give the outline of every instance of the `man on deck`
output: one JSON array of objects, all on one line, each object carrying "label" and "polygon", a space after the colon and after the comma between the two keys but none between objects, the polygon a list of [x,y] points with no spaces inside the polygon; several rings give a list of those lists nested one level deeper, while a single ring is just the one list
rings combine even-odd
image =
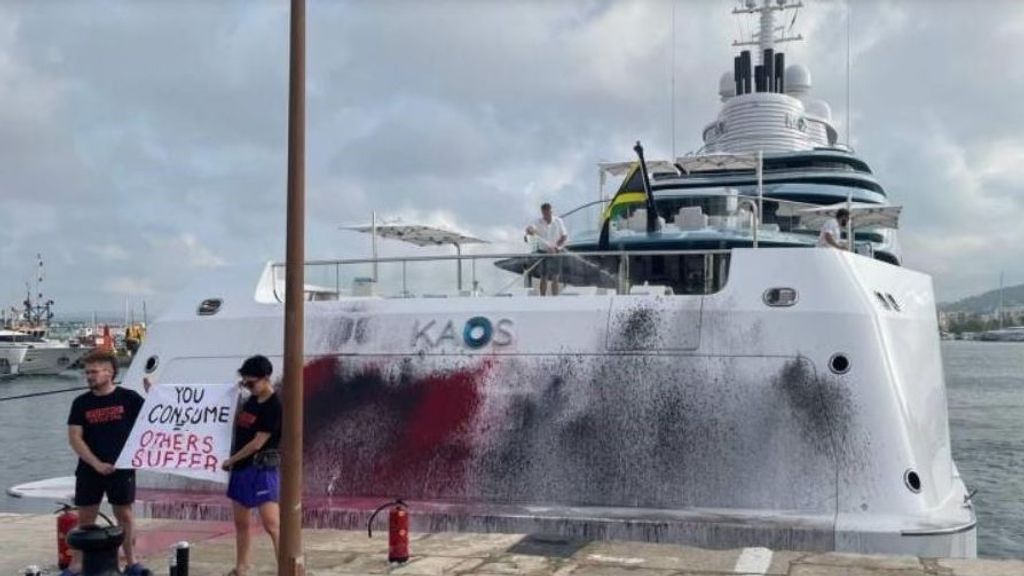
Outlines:
[{"label": "man on deck", "polygon": [[839,249],[846,249],[847,243],[841,239],[841,230],[847,226],[849,219],[849,212],[844,208],[838,210],[835,218],[828,218],[823,224],[819,236],[817,244],[818,247],[831,247]]},{"label": "man on deck", "polygon": [[[526,235],[535,237],[538,241],[537,252],[552,254],[562,251],[568,237],[567,230],[561,218],[553,215],[551,203],[543,203],[541,207],[541,218],[526,227]],[[544,258],[539,264],[540,284],[539,289],[541,296],[546,295],[548,279],[552,286],[551,295],[557,295],[559,291],[559,283],[561,258]]]}]

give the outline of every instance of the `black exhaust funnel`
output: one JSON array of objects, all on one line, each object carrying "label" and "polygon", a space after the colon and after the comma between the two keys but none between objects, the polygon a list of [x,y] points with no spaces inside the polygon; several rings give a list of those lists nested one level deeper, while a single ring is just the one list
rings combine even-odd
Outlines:
[{"label": "black exhaust funnel", "polygon": [[751,76],[751,55],[750,51],[745,50],[740,53],[743,83],[743,94],[747,94],[752,91]]},{"label": "black exhaust funnel", "polygon": [[774,50],[770,48],[763,50],[763,64],[764,92],[775,92],[774,80],[775,76],[774,71]]},{"label": "black exhaust funnel", "polygon": [[743,92],[742,67],[741,56],[736,56],[734,59],[734,73],[735,95],[741,95]]},{"label": "black exhaust funnel", "polygon": [[774,57],[775,61],[774,65],[775,71],[776,92],[781,93],[785,92],[784,74],[785,68],[785,58],[784,53],[776,53]]}]

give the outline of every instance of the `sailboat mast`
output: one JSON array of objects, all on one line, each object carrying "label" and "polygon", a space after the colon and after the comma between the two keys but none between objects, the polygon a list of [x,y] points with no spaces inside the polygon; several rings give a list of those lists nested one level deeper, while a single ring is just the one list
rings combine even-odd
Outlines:
[{"label": "sailboat mast", "polygon": [[999,302],[998,313],[999,327],[1001,330],[1004,326],[1003,325],[1004,298],[1003,300],[1004,292],[1004,281],[1003,283],[1004,276],[1001,270],[999,285],[1000,285],[999,292]]}]

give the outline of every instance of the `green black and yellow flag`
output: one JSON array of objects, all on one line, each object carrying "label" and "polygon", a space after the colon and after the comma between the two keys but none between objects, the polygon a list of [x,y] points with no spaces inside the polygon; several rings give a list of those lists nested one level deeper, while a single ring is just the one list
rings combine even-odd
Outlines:
[{"label": "green black and yellow flag", "polygon": [[613,198],[606,208],[602,216],[602,225],[613,217],[623,215],[632,207],[646,204],[647,200],[639,162],[636,162],[632,167]]},{"label": "green black and yellow flag", "polygon": [[630,169],[616,193],[603,212],[601,222],[601,229],[599,241],[599,250],[608,250],[610,221],[614,218],[625,218],[635,209],[645,207],[648,203],[647,195],[644,189],[643,175],[640,162],[636,162]]}]

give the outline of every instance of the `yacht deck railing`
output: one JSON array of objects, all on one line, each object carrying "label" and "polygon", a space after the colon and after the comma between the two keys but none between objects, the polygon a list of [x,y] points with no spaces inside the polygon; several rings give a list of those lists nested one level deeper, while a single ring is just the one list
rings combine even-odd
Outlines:
[{"label": "yacht deck railing", "polygon": [[[545,253],[501,253],[314,260],[304,262],[305,294],[307,300],[333,300],[343,297],[458,297],[536,295],[540,278],[559,277],[562,295],[659,293],[664,294],[707,294],[721,289],[727,277],[730,249],[711,249],[707,250],[684,250],[600,251]],[[284,302],[284,263],[271,263],[270,278],[274,299]],[[469,269],[469,286],[459,285],[467,265]]]},{"label": "yacht deck railing", "polygon": [[[729,193],[695,193],[697,189],[679,191],[668,189],[659,191],[656,196],[660,205],[677,201],[709,201],[728,202],[728,206],[709,207],[700,214],[709,220],[705,225],[750,237],[756,249],[763,234],[781,231],[797,234],[818,234],[818,229],[806,229],[801,223],[802,212],[807,209],[820,208],[820,204],[810,203],[773,197],[759,197],[755,195],[735,192]],[[579,233],[596,235],[603,223],[602,218],[605,208],[613,199],[602,199],[586,203],[561,214],[570,230]],[[615,217],[612,224],[612,235],[623,229],[629,230],[633,227],[625,218]],[[645,214],[647,209],[640,207],[637,212]],[[779,219],[785,219],[785,225],[780,228]],[[637,222],[645,222],[645,218],[637,216]],[[765,223],[765,212],[772,219]],[[678,228],[678,222],[669,226]],[[659,210],[659,217],[666,215]],[[765,206],[774,207],[768,211]],[[724,191],[730,187],[720,187]]]}]

